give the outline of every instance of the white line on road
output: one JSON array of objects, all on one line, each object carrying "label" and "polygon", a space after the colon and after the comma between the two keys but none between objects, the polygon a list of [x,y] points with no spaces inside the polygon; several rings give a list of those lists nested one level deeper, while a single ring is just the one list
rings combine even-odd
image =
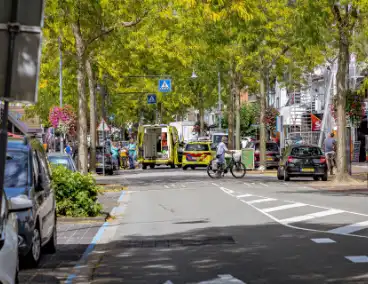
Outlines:
[{"label": "white line on road", "polygon": [[224,187],[220,187],[220,189],[227,193],[231,195],[235,192],[234,191],[226,188]]},{"label": "white line on road", "polygon": [[164,185],[164,187],[168,189],[169,187],[170,186]]},{"label": "white line on road", "polygon": [[273,201],[277,200],[273,198],[267,198],[263,199],[259,199],[246,202],[249,204],[251,204],[260,203],[272,201]]},{"label": "white line on road", "polygon": [[249,187],[251,187],[251,185],[247,183],[245,183],[243,184]]},{"label": "white line on road", "polygon": [[266,187],[269,187],[267,184],[261,183],[260,184]]},{"label": "white line on road", "polygon": [[267,212],[271,212],[283,210],[294,208],[306,206],[306,204],[302,203],[294,203],[290,204],[274,207],[262,209],[262,211]]},{"label": "white line on road", "polygon": [[254,195],[251,194],[244,194],[236,196],[238,198],[250,197]]},{"label": "white line on road", "polygon": [[367,263],[368,261],[368,257],[365,255],[362,255],[358,256],[346,256],[344,257],[354,263]]},{"label": "white line on road", "polygon": [[336,243],[335,241],[329,238],[313,238],[315,239],[310,239],[314,242],[320,244],[335,243]]},{"label": "white line on road", "polygon": [[366,228],[368,228],[368,221],[364,221],[362,222],[361,222],[344,226],[330,230],[327,232],[338,234],[348,234],[362,230]]},{"label": "white line on road", "polygon": [[335,209],[329,209],[331,210],[327,210],[315,213],[298,216],[293,217],[280,220],[278,221],[285,224],[287,224],[294,223],[308,220],[320,217],[323,217],[336,214],[345,212],[346,211]]}]

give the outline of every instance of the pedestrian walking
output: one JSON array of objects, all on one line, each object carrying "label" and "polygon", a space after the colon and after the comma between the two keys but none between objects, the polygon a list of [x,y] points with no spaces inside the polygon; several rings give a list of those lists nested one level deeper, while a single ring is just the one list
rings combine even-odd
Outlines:
[{"label": "pedestrian walking", "polygon": [[118,146],[116,142],[114,142],[111,147],[111,152],[113,159],[114,163],[116,163],[118,168],[120,168],[119,154],[119,150]]},{"label": "pedestrian walking", "polygon": [[134,163],[136,151],[136,143],[135,145],[134,141],[132,137],[128,146],[129,163],[129,168],[131,169],[135,169]]},{"label": "pedestrian walking", "polygon": [[336,151],[337,144],[335,139],[334,138],[334,133],[330,133],[326,139],[324,144],[325,148],[325,154],[327,162],[329,173],[330,171],[330,175],[333,175],[333,167],[336,167],[336,163],[335,159]]},{"label": "pedestrian walking", "polygon": [[71,146],[70,147],[70,143],[67,143],[67,145],[64,150],[64,154],[65,153],[71,156],[72,156],[73,152],[73,150]]}]

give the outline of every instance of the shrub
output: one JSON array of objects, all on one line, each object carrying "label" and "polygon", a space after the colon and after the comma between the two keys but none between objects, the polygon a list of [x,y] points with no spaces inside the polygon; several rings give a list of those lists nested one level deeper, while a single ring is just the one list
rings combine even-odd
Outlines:
[{"label": "shrub", "polygon": [[58,216],[87,217],[97,216],[101,212],[102,206],[97,201],[97,197],[99,189],[95,182],[94,178],[90,175],[83,175],[78,172],[73,172],[62,166],[53,167],[52,172],[52,184],[55,192],[57,205],[57,212]]}]

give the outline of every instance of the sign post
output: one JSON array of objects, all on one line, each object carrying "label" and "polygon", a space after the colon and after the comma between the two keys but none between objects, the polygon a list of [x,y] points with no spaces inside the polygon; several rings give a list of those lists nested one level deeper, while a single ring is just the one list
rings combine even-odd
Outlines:
[{"label": "sign post", "polygon": [[1,208],[3,194],[7,145],[7,126],[10,101],[19,102],[35,103],[37,100],[37,90],[41,49],[41,39],[42,35],[44,0],[29,1],[9,0],[0,0],[0,49],[7,52],[0,52],[0,100],[4,101],[3,110],[1,116],[0,141],[0,212]]}]

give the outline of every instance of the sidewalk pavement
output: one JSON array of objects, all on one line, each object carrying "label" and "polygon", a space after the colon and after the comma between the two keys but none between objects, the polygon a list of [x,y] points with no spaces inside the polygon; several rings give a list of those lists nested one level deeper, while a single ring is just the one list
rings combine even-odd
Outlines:
[{"label": "sidewalk pavement", "polygon": [[105,222],[105,216],[118,204],[118,200],[121,194],[121,190],[120,192],[105,192],[98,196],[98,200],[103,206],[103,212],[107,214],[101,218],[102,217],[92,218],[58,218],[57,233],[57,252],[54,254],[47,254],[42,256],[39,266],[35,269],[21,269],[19,277],[20,277],[20,283],[45,284],[65,283],[69,275],[74,267],[79,261],[89,246],[95,236],[101,227]]}]

